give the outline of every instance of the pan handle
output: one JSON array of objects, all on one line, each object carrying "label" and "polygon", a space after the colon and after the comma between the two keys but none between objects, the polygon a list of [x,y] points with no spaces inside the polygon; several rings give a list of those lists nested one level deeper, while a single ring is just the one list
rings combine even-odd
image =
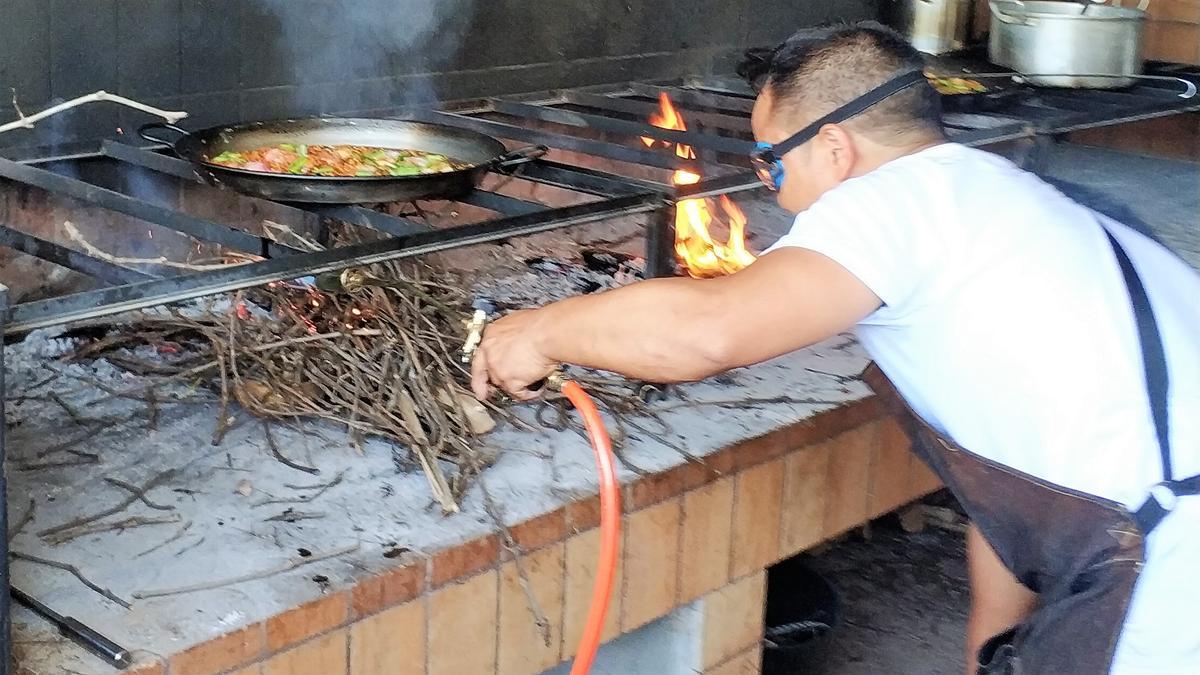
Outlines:
[{"label": "pan handle", "polygon": [[153,130],[162,129],[168,130],[176,133],[183,137],[189,136],[189,132],[173,124],[166,122],[153,122],[142,125],[137,131],[140,137],[148,141],[169,146],[173,146],[174,142],[152,135],[148,132]]},{"label": "pan handle", "polygon": [[503,172],[510,172],[522,165],[533,161],[542,157],[548,153],[549,147],[542,145],[536,145],[519,148],[506,153],[498,157],[492,161],[492,165],[495,170]]}]

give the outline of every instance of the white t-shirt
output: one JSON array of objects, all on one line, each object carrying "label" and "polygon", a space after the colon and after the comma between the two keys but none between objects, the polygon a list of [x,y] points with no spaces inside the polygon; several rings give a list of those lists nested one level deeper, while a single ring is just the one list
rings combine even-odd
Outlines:
[{"label": "white t-shirt", "polygon": [[[873,290],[885,304],[856,327],[861,343],[920,415],[969,450],[1047,481],[1138,508],[1163,474],[1149,409],[1137,336],[1124,280],[1098,219],[1104,219],[1130,256],[1145,285],[1161,331],[1170,371],[1170,420],[1175,477],[1200,474],[1200,275],[1154,241],[1077,203],[1001,157],[955,144],[944,144],[892,161],[823,195],[773,248],[794,246],[814,250],[838,262]],[[1113,674],[1200,674],[1200,497],[1187,497],[1148,538],[1146,561],[1121,638]]]}]

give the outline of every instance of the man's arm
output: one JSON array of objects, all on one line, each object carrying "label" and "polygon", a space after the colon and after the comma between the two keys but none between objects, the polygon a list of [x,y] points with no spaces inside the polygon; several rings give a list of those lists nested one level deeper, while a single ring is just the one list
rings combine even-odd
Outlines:
[{"label": "man's arm", "polygon": [[477,395],[486,396],[489,381],[516,395],[527,395],[526,386],[546,376],[557,364],[568,363],[616,372],[634,378],[658,382],[694,381],[733,368],[760,362],[815,343],[849,328],[878,308],[882,301],[847,269],[821,254],[801,248],[785,248],[770,253],[737,274],[710,280],[656,279],[604,293],[568,299],[537,310],[516,313],[489,325],[475,357],[473,387]]}]

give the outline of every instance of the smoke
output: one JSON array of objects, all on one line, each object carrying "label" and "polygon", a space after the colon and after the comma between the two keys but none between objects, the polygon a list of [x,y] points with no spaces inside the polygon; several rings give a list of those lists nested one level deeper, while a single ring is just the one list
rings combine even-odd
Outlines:
[{"label": "smoke", "polygon": [[273,17],[278,21],[277,56],[293,63],[294,81],[300,84],[296,106],[307,111],[344,112],[360,109],[395,107],[438,100],[430,73],[446,69],[457,53],[472,16],[474,0],[357,0],[353,2],[329,2],[325,0],[291,0],[274,4]]}]

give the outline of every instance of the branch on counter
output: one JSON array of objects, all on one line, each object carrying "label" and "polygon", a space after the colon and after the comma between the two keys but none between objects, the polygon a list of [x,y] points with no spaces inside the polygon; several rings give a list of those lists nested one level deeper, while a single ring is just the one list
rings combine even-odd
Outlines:
[{"label": "branch on counter", "polygon": [[263,425],[267,446],[272,456],[278,461],[288,467],[314,475],[319,474],[320,470],[314,467],[302,465],[291,460],[282,454],[274,440],[271,430],[271,422],[264,420]]},{"label": "branch on counter", "polygon": [[507,552],[512,556],[519,583],[526,598],[528,607],[533,617],[535,625],[546,647],[551,647],[550,623],[536,598],[523,565],[523,554],[519,546],[513,537],[509,528],[505,525],[497,507],[486,487],[484,481],[480,480],[479,484],[483,499],[485,510],[496,526],[501,536],[501,542]]},{"label": "branch on counter", "polygon": [[45,538],[91,523],[120,512],[143,497],[145,493],[176,475],[177,469],[169,469],[153,477],[142,488],[136,488],[134,493],[121,502],[114,506],[94,514],[80,517],[67,522],[38,532],[39,536]]},{"label": "branch on counter", "polygon": [[96,92],[79,97],[51,107],[32,115],[24,115],[17,103],[16,93],[13,89],[13,105],[19,119],[0,125],[0,133],[18,129],[30,129],[34,127],[36,122],[75,107],[94,102],[111,102],[126,106],[161,118],[170,123],[175,123],[189,115],[186,111],[168,111],[141,103],[137,101],[101,90]]},{"label": "branch on counter", "polygon": [[76,528],[43,538],[48,543],[56,546],[87,535],[113,531],[122,532],[129,529],[146,526],[176,523],[180,522],[180,518],[176,513],[168,516],[133,516],[117,521],[101,523],[94,523]]},{"label": "branch on counter", "polygon": [[319,553],[314,553],[306,557],[298,557],[278,566],[230,578],[172,588],[144,590],[133,593],[134,599],[144,599],[183,594],[220,588],[269,577],[284,573],[305,566],[318,562],[342,556],[359,550],[360,544],[356,543],[353,545]]},{"label": "branch on counter", "polygon": [[346,473],[345,469],[333,478],[330,482],[313,486],[304,487],[286,486],[294,489],[303,490],[312,489],[316,489],[317,491],[307,495],[293,498],[282,498],[262,500],[254,504],[253,507],[258,507],[273,504],[310,503],[321,496],[330,489],[340,484]]},{"label": "branch on counter", "polygon": [[183,524],[175,534],[163,541],[137,554],[135,557],[142,557],[162,548],[180,539],[192,526],[193,522],[189,520]]},{"label": "branch on counter", "polygon": [[26,526],[33,521],[36,507],[36,501],[31,498],[27,509],[23,515],[15,521],[15,525],[10,529],[7,535],[7,539],[10,543],[17,535],[21,533]]},{"label": "branch on counter", "polygon": [[265,518],[263,522],[282,522],[291,523],[304,520],[324,519],[327,514],[323,512],[312,512],[296,511],[291,508],[289,508],[284,511],[274,516]]},{"label": "branch on counter", "polygon": [[150,500],[145,494],[145,489],[140,488],[122,480],[111,477],[105,477],[104,480],[110,484],[120,488],[124,489],[132,494],[145,505],[156,510],[168,511],[175,510],[175,506],[158,504]]},{"label": "branch on counter", "polygon": [[83,584],[95,592],[127,609],[131,609],[131,604],[108,590],[91,581],[74,565],[40,557],[14,550],[10,550],[9,554],[12,558],[55,568],[68,572],[74,576]]},{"label": "branch on counter", "polygon": [[737,399],[705,400],[687,400],[663,406],[656,406],[653,410],[660,413],[685,408],[695,408],[709,406],[727,408],[752,408],[764,405],[781,404],[808,405],[824,405],[839,406],[847,404],[849,400],[829,400],[782,395],[771,397],[752,397]]}]

